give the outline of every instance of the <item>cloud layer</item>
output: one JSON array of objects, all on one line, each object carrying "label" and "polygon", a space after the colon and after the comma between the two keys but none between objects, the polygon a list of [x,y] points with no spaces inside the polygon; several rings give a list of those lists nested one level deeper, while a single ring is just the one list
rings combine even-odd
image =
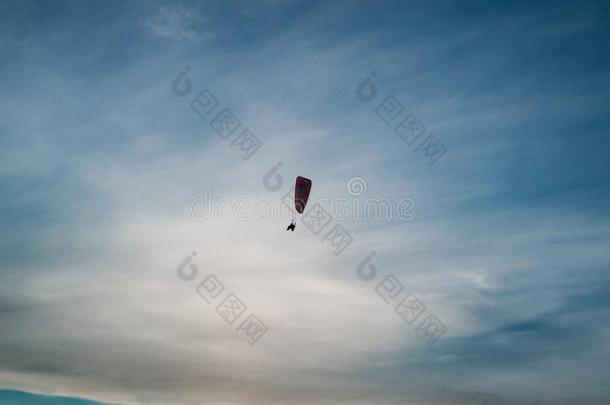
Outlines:
[{"label": "cloud layer", "polygon": [[[608,7],[601,2],[493,5],[483,2],[412,2],[232,2],[227,3],[75,2],[9,2],[0,6],[4,22],[0,31],[0,81],[9,102],[0,104],[0,223],[0,387],[88,398],[108,403],[185,404],[537,404],[606,403],[608,399],[609,329],[609,179]],[[335,194],[351,199],[414,199],[416,220],[332,220],[348,231],[354,240],[338,257],[324,234],[313,234],[300,217],[295,232],[285,233],[286,220],[269,219],[197,221],[191,214],[191,203],[208,191],[218,199],[280,200],[298,174],[314,179],[311,204]],[[247,161],[231,138],[224,141],[189,105],[205,89],[234,114],[263,144]],[[211,273],[226,287],[220,299],[233,292],[269,329],[253,346],[238,328],[243,318],[230,326],[195,289]],[[375,290],[387,275],[392,275],[446,326],[446,332],[431,346],[417,321],[408,325]],[[433,166],[415,145],[407,145],[379,115],[379,105],[392,95],[405,114],[413,114],[448,150]],[[357,98],[357,86],[373,72],[377,98],[367,103]],[[196,279],[180,280],[176,268],[195,251]],[[375,280],[363,281],[357,268],[374,251]],[[263,179],[277,163],[283,186],[275,192],[264,186]],[[171,90],[175,77],[186,71],[192,89],[182,97]],[[366,194],[353,197],[345,187],[356,176],[366,180]]]}]

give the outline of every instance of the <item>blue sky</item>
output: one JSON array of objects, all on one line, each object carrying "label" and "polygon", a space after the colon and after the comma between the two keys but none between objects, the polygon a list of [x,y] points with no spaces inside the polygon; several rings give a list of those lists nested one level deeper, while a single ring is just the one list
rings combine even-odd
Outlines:
[{"label": "blue sky", "polygon": [[75,398],[57,397],[42,395],[38,395],[24,392],[9,390],[0,390],[0,398],[5,405],[99,405],[99,402],[84,400]]},{"label": "blue sky", "polygon": [[[0,403],[22,391],[112,403],[241,404],[606,404],[610,399],[609,376],[610,198],[610,76],[609,72],[610,8],[605,2],[363,2],[309,2],[264,0],[219,2],[11,1],[0,4],[0,83],[5,95],[0,111]],[[224,213],[221,218],[201,220],[191,210],[206,194],[217,207],[220,200],[277,203],[298,174],[314,180],[310,205],[336,195],[353,205],[367,200],[415,201],[414,219],[333,218],[354,240],[340,255],[299,217],[295,233],[284,231],[290,217],[263,219],[246,212],[246,220]],[[236,296],[269,328],[255,345],[220,316],[196,291],[197,284],[212,273]],[[189,105],[205,89],[224,107],[230,110],[263,144],[248,160],[233,143],[237,133],[225,141]],[[375,111],[389,95],[403,107],[399,120],[411,113],[426,127],[423,139],[432,134],[446,147],[446,153],[431,166],[416,144],[407,145]],[[390,274],[427,307],[421,318],[408,325],[374,290]],[[427,315],[437,316],[447,331],[432,345],[417,326]],[[175,272],[195,250],[198,281],[184,282]],[[378,274],[374,281],[361,281],[356,270],[371,251]],[[357,97],[358,86],[374,71],[375,100],[364,102]],[[282,190],[270,191],[262,180],[279,161]],[[187,69],[192,90],[182,97],[172,91],[173,81]],[[350,194],[347,186],[356,176],[366,183],[364,194]],[[23,396],[13,403],[41,403]]]}]

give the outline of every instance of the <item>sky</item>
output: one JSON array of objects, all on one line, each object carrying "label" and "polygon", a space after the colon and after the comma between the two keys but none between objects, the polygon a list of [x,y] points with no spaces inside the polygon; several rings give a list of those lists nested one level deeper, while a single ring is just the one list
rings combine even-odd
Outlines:
[{"label": "sky", "polygon": [[[610,6],[607,2],[371,1],[41,1],[0,2],[0,192],[0,404],[122,404],[407,404],[411,405],[602,404],[610,403],[610,164]],[[304,215],[293,214],[291,199],[295,176],[311,178],[313,185]],[[284,230],[294,215],[296,231]]]}]

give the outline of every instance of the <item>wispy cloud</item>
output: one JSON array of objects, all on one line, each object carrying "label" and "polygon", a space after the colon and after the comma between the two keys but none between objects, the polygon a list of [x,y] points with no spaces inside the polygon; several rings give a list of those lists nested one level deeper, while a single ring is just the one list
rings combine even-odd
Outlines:
[{"label": "wispy cloud", "polygon": [[164,5],[158,8],[157,12],[152,16],[147,18],[144,23],[153,35],[163,38],[175,40],[183,40],[208,39],[211,34],[208,24],[208,19],[202,14],[198,8],[194,7]]},{"label": "wispy cloud", "polygon": [[[608,13],[604,5],[527,5],[520,11],[468,1],[459,7],[449,3],[312,4],[279,1],[263,3],[121,3],[121,9],[93,2],[88,6],[6,5],[0,52],[13,62],[0,65],[0,81],[12,96],[0,109],[1,259],[0,286],[0,387],[91,398],[108,403],[430,404],[605,403],[610,395],[602,380],[608,370],[608,303],[603,292],[608,283],[608,187],[607,92],[598,85],[608,78],[602,52],[607,24],[594,15]],[[190,203],[208,190],[217,198],[280,200],[297,174],[313,178],[312,202],[337,194],[350,198],[414,198],[422,221],[337,221],[353,235],[354,242],[339,257],[300,221],[292,234],[280,219],[197,221],[190,216]],[[436,165],[429,166],[374,113],[378,103],[391,94],[443,141],[449,151]],[[270,329],[253,347],[196,293],[196,285],[215,273]],[[263,147],[246,161],[188,105],[205,88],[263,141]],[[433,346],[379,297],[374,288],[390,273],[446,324],[448,330]],[[371,106],[358,100],[355,88],[373,71],[380,97]],[[197,280],[187,283],[176,276],[177,266],[196,249]],[[372,251],[379,276],[369,283],[357,277],[357,266]],[[262,178],[279,161],[284,187],[276,192],[263,188]],[[188,67],[192,91],[182,98],[170,91],[174,78]],[[355,176],[367,181],[364,195],[349,195],[346,185]]]}]

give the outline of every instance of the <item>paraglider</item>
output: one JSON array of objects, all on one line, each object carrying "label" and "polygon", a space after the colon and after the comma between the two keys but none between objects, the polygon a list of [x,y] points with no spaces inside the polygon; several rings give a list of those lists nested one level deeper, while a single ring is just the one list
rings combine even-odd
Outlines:
[{"label": "paraglider", "polygon": [[[297,213],[301,214],[303,213],[308,200],[312,184],[311,180],[300,176],[297,176],[295,183],[295,196],[294,201],[295,209]],[[291,224],[287,227],[286,231],[294,231],[296,224],[296,219],[293,217]]]}]

